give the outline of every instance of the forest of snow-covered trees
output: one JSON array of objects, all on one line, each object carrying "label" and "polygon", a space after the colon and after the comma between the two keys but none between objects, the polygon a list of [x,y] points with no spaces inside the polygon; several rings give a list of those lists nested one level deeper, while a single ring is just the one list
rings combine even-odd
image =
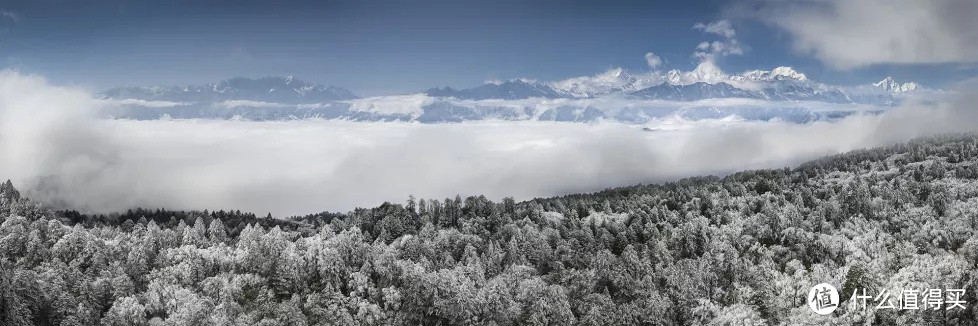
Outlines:
[{"label": "forest of snow-covered trees", "polygon": [[[641,185],[585,194],[517,202],[509,198],[497,203],[480,197],[388,203],[343,214],[326,213],[281,220],[238,212],[138,210],[108,215],[87,215],[72,211],[52,211],[21,196],[8,181],[0,190],[0,325],[702,325],[869,325],[916,324],[977,325],[974,305],[978,300],[978,135],[950,135],[824,158],[796,168],[742,172],[722,178],[694,178],[663,185]],[[967,309],[909,310],[854,309],[844,303],[830,316],[815,315],[805,301],[810,287],[821,282],[836,284],[846,301],[854,289],[951,288],[966,289]]]}]

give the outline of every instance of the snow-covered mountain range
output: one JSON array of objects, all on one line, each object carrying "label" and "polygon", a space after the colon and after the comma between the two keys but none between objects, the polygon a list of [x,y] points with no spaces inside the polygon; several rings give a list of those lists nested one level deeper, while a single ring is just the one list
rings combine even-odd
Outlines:
[{"label": "snow-covered mountain range", "polygon": [[435,97],[450,97],[469,100],[510,99],[524,99],[536,97],[557,98],[590,98],[611,95],[621,95],[642,98],[685,102],[721,98],[748,98],[781,101],[818,101],[832,103],[855,103],[881,105],[891,105],[899,101],[896,97],[916,91],[919,87],[916,83],[910,82],[901,84],[888,77],[880,82],[872,84],[873,88],[833,86],[812,81],[804,74],[796,71],[790,67],[778,67],[768,71],[756,70],[728,76],[709,62],[704,62],[695,69],[687,72],[675,70],[632,75],[620,68],[593,76],[573,78],[555,82],[534,82],[517,79],[500,83],[491,83],[473,88],[458,90],[447,88],[436,88],[426,91],[427,95]]},{"label": "snow-covered mountain range", "polygon": [[912,82],[900,83],[896,82],[892,77],[888,77],[880,82],[874,83],[873,82],[873,86],[877,87],[882,91],[897,94],[908,93],[916,91],[920,86],[916,83]]},{"label": "snow-covered mountain range", "polygon": [[462,89],[446,87],[428,89],[422,93],[361,98],[346,89],[306,82],[290,77],[269,77],[258,79],[236,78],[205,85],[161,87],[129,86],[113,88],[98,95],[108,104],[105,113],[108,117],[134,119],[186,118],[270,120],[315,118],[366,121],[414,121],[426,123],[478,120],[528,120],[583,121],[610,120],[629,123],[642,123],[666,117],[689,119],[734,117],[748,119],[779,119],[801,122],[848,115],[858,111],[876,112],[892,106],[904,99],[930,91],[912,82],[900,83],[889,77],[877,83],[849,87],[829,85],[810,80],[805,74],[788,67],[778,67],[771,70],[755,70],[729,76],[710,62],[704,62],[691,71],[655,71],[633,74],[619,68],[595,75],[550,82],[517,79]]},{"label": "snow-covered mountain range", "polygon": [[270,103],[313,103],[353,99],[357,97],[348,90],[338,87],[321,85],[303,81],[288,75],[288,77],[268,77],[256,79],[240,78],[233,78],[212,84],[164,87],[150,86],[124,86],[111,89],[100,94],[103,98],[112,99],[132,99],[150,101],[162,101],[186,103],[217,102],[235,100],[255,101]]}]

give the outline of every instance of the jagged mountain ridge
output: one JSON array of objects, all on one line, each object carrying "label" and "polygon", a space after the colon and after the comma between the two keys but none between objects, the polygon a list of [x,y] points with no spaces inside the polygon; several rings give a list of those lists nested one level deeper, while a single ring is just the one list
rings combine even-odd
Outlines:
[{"label": "jagged mountain ridge", "polygon": [[457,90],[449,87],[427,89],[424,93],[429,96],[436,97],[452,97],[462,99],[504,99],[509,100],[533,98],[533,97],[556,98],[562,98],[571,97],[564,92],[558,90],[547,84],[526,81],[517,79],[500,83],[488,83],[477,87]]},{"label": "jagged mountain ridge", "polygon": [[883,91],[893,93],[907,93],[915,91],[920,87],[917,83],[912,82],[900,83],[896,82],[892,77],[888,77],[872,85],[876,87]]},{"label": "jagged mountain ridge", "polygon": [[[98,95],[111,104],[103,113],[108,118],[139,119],[243,119],[247,120],[336,119],[359,121],[415,121],[425,123],[458,122],[474,120],[533,120],[586,122],[604,120],[628,123],[645,123],[671,115],[684,119],[722,118],[733,115],[748,119],[781,118],[788,121],[804,122],[853,114],[851,104],[887,107],[922,89],[914,83],[899,83],[888,77],[879,83],[850,87],[840,87],[818,83],[789,67],[779,67],[768,71],[756,70],[728,76],[713,65],[702,64],[694,70],[685,72],[677,70],[634,75],[622,69],[613,69],[601,74],[552,82],[540,82],[521,79],[489,83],[473,88],[432,88],[418,94],[359,98],[345,89],[305,82],[291,77],[270,77],[257,79],[235,78],[217,83],[193,86],[149,87],[118,87]],[[747,106],[730,107],[712,100],[731,99],[754,101]],[[805,103],[827,103],[844,106],[828,111],[811,109],[814,105]]]},{"label": "jagged mountain ridge", "polygon": [[737,88],[730,84],[724,83],[709,84],[704,82],[698,82],[693,84],[683,85],[678,85],[665,83],[630,93],[629,95],[636,96],[647,99],[656,99],[674,101],[686,101],[717,98],[762,98],[760,95],[749,91]]},{"label": "jagged mountain ridge", "polygon": [[351,91],[339,87],[322,85],[303,81],[288,75],[288,77],[267,77],[255,79],[238,77],[211,84],[163,87],[145,86],[124,86],[111,89],[101,93],[102,98],[119,99],[134,99],[152,101],[190,102],[213,102],[233,100],[243,100],[273,103],[316,103],[341,100],[347,100],[357,98]]},{"label": "jagged mountain ridge", "polygon": [[498,83],[489,83],[468,89],[433,88],[424,93],[434,97],[452,97],[465,100],[505,99],[509,100],[539,97],[550,98],[591,98],[612,95],[629,95],[649,99],[677,101],[693,101],[715,98],[752,98],[779,101],[820,101],[832,103],[854,103],[891,105],[898,101],[894,97],[911,93],[919,89],[919,85],[913,82],[899,83],[890,77],[876,83],[854,87],[843,87],[828,85],[811,81],[805,74],[788,67],[778,67],[769,71],[755,70],[728,76],[711,63],[703,63],[693,70],[686,72],[674,70],[663,73],[654,71],[646,74],[633,75],[618,67],[594,76],[579,77],[553,82],[536,82],[519,79]]}]

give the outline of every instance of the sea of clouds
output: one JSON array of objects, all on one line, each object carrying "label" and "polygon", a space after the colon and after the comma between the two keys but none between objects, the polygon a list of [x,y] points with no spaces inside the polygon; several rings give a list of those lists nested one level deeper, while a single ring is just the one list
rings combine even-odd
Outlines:
[{"label": "sea of clouds", "polygon": [[8,70],[0,72],[0,178],[11,178],[27,195],[53,206],[105,213],[139,207],[178,209],[234,209],[283,216],[327,211],[345,211],[358,206],[375,206],[385,201],[402,202],[409,196],[436,198],[483,194],[494,200],[509,196],[519,199],[592,191],[614,186],[670,181],[689,176],[732,173],[739,170],[791,166],[821,156],[866,147],[890,144],[929,134],[974,131],[978,125],[978,114],[973,110],[975,82],[963,83],[945,99],[935,102],[909,102],[880,114],[858,114],[841,119],[803,124],[774,121],[748,121],[732,117],[691,121],[673,118],[652,122],[653,133],[638,126],[611,122],[594,123],[514,122],[491,121],[436,124],[300,120],[296,121],[155,120],[146,121],[98,119],[96,113],[104,103],[83,90],[49,84],[42,78]]}]

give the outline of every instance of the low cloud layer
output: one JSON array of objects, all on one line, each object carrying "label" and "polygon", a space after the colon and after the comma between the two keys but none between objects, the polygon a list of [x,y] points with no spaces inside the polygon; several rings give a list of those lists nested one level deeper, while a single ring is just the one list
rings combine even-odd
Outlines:
[{"label": "low cloud layer", "polygon": [[484,194],[495,200],[509,195],[519,199],[596,190],[612,186],[668,181],[700,174],[722,174],[745,169],[783,167],[825,155],[863,147],[888,144],[937,132],[975,130],[978,114],[961,103],[973,103],[973,96],[938,104],[909,104],[881,115],[858,115],[833,122],[803,124],[726,120],[672,121],[668,131],[646,132],[635,126],[612,123],[478,122],[455,124],[377,123],[337,121],[287,121],[267,122],[194,120],[156,121],[100,120],[91,117],[100,103],[81,91],[48,85],[43,79],[7,71],[0,73],[0,177],[10,177],[30,195],[48,203],[90,211],[117,211],[137,206],[179,209],[237,209],[280,216],[324,211],[344,211],[357,206],[373,206],[385,201],[403,202],[409,194],[427,198]]},{"label": "low cloud layer", "polygon": [[974,18],[978,9],[978,2],[971,0],[938,0],[928,1],[906,0],[869,0],[861,1],[839,0],[820,1],[750,1],[751,7],[738,7],[734,12],[754,18],[785,31],[792,37],[793,46],[797,51],[811,55],[830,66],[844,69],[875,64],[891,64],[968,63],[978,62],[978,21]]}]

